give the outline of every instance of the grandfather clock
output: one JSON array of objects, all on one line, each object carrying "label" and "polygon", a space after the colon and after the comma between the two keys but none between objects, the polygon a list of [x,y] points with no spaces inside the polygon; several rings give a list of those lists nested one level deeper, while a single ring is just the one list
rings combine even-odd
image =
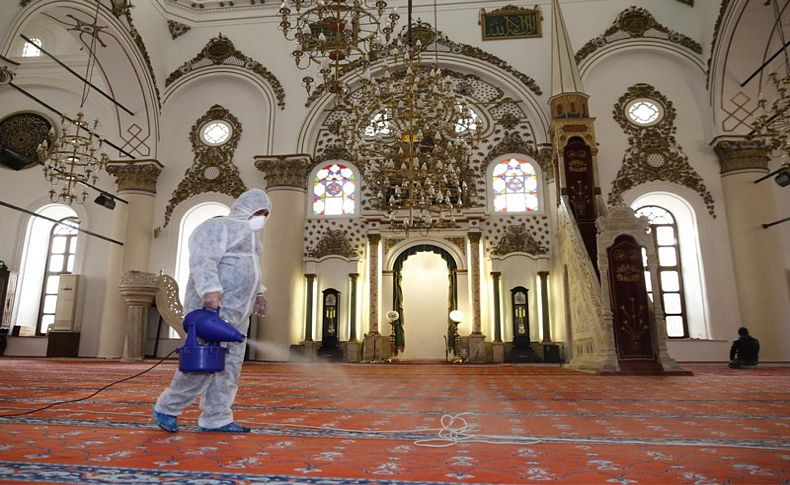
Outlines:
[{"label": "grandfather clock", "polygon": [[342,361],[342,350],[340,349],[338,337],[338,322],[340,291],[330,288],[322,292],[323,297],[322,312],[322,334],[321,345],[317,352],[318,356],[333,361]]},{"label": "grandfather clock", "polygon": [[513,344],[507,360],[509,362],[534,362],[539,361],[530,344],[529,325],[528,290],[521,286],[510,289],[511,295],[511,312],[513,335]]}]

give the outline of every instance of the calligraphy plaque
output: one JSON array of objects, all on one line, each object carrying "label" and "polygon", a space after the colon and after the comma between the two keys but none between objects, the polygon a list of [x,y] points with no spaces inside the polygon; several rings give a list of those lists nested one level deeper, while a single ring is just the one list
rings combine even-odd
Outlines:
[{"label": "calligraphy plaque", "polygon": [[532,8],[522,8],[508,5],[499,9],[489,12],[481,9],[479,23],[482,29],[482,40],[494,40],[542,37],[541,25],[542,17],[539,5]]}]

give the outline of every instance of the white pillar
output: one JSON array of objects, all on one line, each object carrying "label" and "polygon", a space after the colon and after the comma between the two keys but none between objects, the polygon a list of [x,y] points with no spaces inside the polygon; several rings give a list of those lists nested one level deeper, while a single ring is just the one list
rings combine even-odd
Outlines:
[{"label": "white pillar", "polygon": [[[790,294],[784,270],[783,257],[779,232],[771,228],[763,228],[762,224],[777,220],[776,211],[769,180],[758,184],[753,183],[756,179],[768,173],[770,147],[761,142],[741,140],[720,140],[714,147],[720,160],[723,191],[734,264],[738,300],[741,311],[741,324],[749,329],[751,334],[761,341],[760,360],[786,361],[790,356],[790,324],[788,317]],[[731,337],[738,338],[733,327]]]},{"label": "white pillar", "polygon": [[119,196],[128,202],[128,205],[118,201],[113,212],[114,218],[111,237],[123,241],[125,246],[111,248],[106,265],[105,290],[97,356],[107,358],[118,358],[124,354],[124,345],[127,333],[127,307],[118,289],[122,273],[129,271],[147,271],[153,227],[154,205],[157,179],[163,165],[155,160],[140,160],[132,162],[112,162],[107,171],[116,177]]},{"label": "white pillar", "polygon": [[304,281],[303,267],[307,177],[312,167],[309,155],[290,155],[286,156],[255,156],[255,166],[265,175],[267,192],[272,202],[271,214],[262,233],[263,251],[261,255],[261,277],[263,285],[267,287],[266,296],[268,303],[267,316],[258,319],[258,338],[276,346],[278,350],[260,351],[256,354],[259,359],[281,360],[290,345],[298,342],[301,338],[304,319],[303,297]]}]

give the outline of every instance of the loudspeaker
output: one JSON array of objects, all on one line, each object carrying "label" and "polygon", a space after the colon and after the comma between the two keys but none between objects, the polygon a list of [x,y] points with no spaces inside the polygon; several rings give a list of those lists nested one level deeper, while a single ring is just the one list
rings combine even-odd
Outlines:
[{"label": "loudspeaker", "polygon": [[776,175],[775,179],[774,179],[776,183],[780,186],[784,187],[790,185],[790,169],[784,169]]},{"label": "loudspeaker", "polygon": [[11,150],[7,148],[2,148],[0,151],[0,164],[17,171],[28,167],[36,163],[35,161],[31,161]]}]

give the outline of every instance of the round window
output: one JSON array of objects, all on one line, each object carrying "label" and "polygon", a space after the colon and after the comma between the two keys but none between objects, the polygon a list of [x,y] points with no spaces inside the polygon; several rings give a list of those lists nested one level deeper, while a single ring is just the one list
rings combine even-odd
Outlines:
[{"label": "round window", "polygon": [[206,144],[212,146],[217,146],[226,143],[231,137],[233,130],[232,126],[224,120],[213,120],[203,125],[203,126],[200,130],[200,136],[202,141]]},{"label": "round window", "polygon": [[633,100],[626,105],[625,112],[629,121],[640,127],[653,125],[658,123],[664,118],[664,110],[661,104],[656,101],[651,99],[642,98]]}]

